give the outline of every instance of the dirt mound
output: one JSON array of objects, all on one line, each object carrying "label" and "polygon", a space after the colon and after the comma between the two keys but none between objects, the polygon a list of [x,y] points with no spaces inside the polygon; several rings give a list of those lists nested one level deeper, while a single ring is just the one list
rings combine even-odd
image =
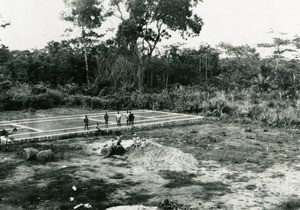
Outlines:
[{"label": "dirt mound", "polygon": [[145,167],[150,170],[161,170],[182,171],[193,171],[197,170],[198,161],[191,155],[183,152],[175,148],[163,146],[159,144],[152,142],[148,142],[144,148],[139,147],[135,148],[131,148],[127,153],[127,160],[128,160],[136,165]]}]

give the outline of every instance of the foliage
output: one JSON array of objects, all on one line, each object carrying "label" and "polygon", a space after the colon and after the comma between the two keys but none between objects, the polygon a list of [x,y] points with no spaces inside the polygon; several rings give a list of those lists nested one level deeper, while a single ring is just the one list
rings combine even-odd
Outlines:
[{"label": "foliage", "polygon": [[300,205],[300,199],[290,199],[282,203],[278,209],[287,210],[294,210],[299,209]]},{"label": "foliage", "polygon": [[170,199],[166,199],[162,201],[161,201],[158,206],[160,209],[165,210],[172,210],[176,209],[185,210],[191,210],[192,208],[190,206],[181,204],[175,201],[169,200]]},{"label": "foliage", "polygon": [[200,33],[203,23],[200,17],[193,15],[192,8],[195,7],[198,1],[184,0],[169,1],[165,0],[136,0],[132,1],[113,1],[110,3],[120,9],[120,4],[125,2],[125,7],[130,16],[126,19],[122,18],[122,22],[119,26],[116,38],[118,45],[126,51],[129,52],[138,59],[138,71],[137,73],[139,85],[139,91],[143,93],[144,85],[145,68],[152,57],[154,51],[157,47],[157,44],[164,38],[168,39],[171,36],[169,31],[180,31],[183,37],[185,35],[190,36],[194,34],[197,35]]},{"label": "foliage", "polygon": [[95,30],[100,27],[105,19],[105,15],[104,15],[101,7],[100,6],[100,2],[96,0],[84,0],[86,1],[78,0],[65,0],[65,5],[71,9],[70,13],[65,12],[62,16],[64,20],[71,22],[75,26],[79,28],[81,32],[81,36],[77,39],[74,39],[72,42],[79,43],[83,46],[85,63],[86,79],[87,85],[90,85],[89,73],[88,56],[88,52],[90,47],[95,40],[94,39],[103,36],[98,34]]}]

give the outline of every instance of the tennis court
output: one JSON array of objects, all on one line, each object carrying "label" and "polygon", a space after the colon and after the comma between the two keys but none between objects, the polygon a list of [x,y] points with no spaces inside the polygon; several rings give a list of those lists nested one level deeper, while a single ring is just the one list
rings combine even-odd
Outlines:
[{"label": "tennis court", "polygon": [[[8,121],[0,121],[0,129],[11,129],[15,127],[19,130],[10,136],[16,141],[25,142],[32,140],[45,140],[59,138],[63,136],[74,134],[84,134],[93,132],[97,130],[96,126],[99,122],[100,129],[103,130],[129,129],[131,127],[126,125],[125,111],[119,111],[122,116],[121,123],[121,127],[118,127],[115,119],[116,111],[111,112],[107,112],[109,116],[109,125],[107,129],[104,124],[104,116],[105,112],[101,112],[77,115],[68,115],[56,117],[35,118],[29,119],[24,119]],[[204,118],[201,116],[182,114],[167,112],[148,110],[131,110],[135,117],[134,122],[134,128],[150,128],[169,126],[173,126],[194,123],[200,121]],[[89,119],[89,130],[85,130],[83,120],[86,114]]]}]

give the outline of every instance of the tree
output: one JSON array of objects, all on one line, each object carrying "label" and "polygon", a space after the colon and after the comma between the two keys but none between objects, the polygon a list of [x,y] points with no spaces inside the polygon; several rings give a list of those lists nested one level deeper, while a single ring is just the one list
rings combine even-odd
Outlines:
[{"label": "tree", "polygon": [[4,64],[4,63],[8,61],[11,55],[9,50],[8,47],[2,44],[0,44],[0,66]]},{"label": "tree", "polygon": [[280,60],[283,58],[283,54],[286,52],[293,52],[294,50],[290,48],[291,43],[292,44],[291,40],[287,39],[278,38],[274,38],[273,41],[273,43],[262,43],[258,44],[258,47],[271,48],[273,48],[273,57],[274,57],[276,61],[275,66],[275,75],[278,70]]},{"label": "tree", "polygon": [[219,82],[224,86],[233,86],[237,84],[244,86],[249,86],[251,85],[250,81],[256,76],[260,73],[260,67],[261,65],[259,53],[253,48],[247,45],[238,46],[234,46],[230,44],[226,43],[219,43],[219,47],[224,51],[225,57],[221,59],[220,64],[221,70],[221,74],[219,78]]},{"label": "tree", "polygon": [[143,93],[144,85],[143,87],[145,70],[158,44],[161,40],[170,38],[170,31],[176,31],[181,32],[182,37],[188,37],[199,34],[203,25],[202,19],[197,15],[193,13],[192,9],[198,4],[199,0],[122,0],[112,0],[111,4],[116,7],[116,11],[120,11],[120,4],[124,3],[126,9],[129,14],[126,20],[121,13],[122,21],[119,26],[117,34],[117,41],[120,46],[125,46],[127,50],[137,57],[139,61],[138,72],[137,72],[139,84],[139,91]]},{"label": "tree", "polygon": [[16,51],[12,51],[11,54],[10,59],[5,63],[8,73],[7,71],[7,75],[9,75],[12,81],[29,82],[28,79],[28,72],[29,66],[31,62],[32,58],[31,57],[31,53],[28,51],[22,51],[14,50]]},{"label": "tree", "polygon": [[63,19],[72,23],[76,27],[80,29],[81,35],[79,39],[75,39],[83,46],[85,62],[86,80],[88,87],[90,84],[89,73],[88,56],[88,52],[89,48],[92,44],[97,38],[102,37],[94,30],[100,28],[106,16],[103,13],[103,11],[100,6],[100,2],[96,0],[64,0],[67,7],[68,7],[72,10],[69,13],[65,12],[62,16]]}]

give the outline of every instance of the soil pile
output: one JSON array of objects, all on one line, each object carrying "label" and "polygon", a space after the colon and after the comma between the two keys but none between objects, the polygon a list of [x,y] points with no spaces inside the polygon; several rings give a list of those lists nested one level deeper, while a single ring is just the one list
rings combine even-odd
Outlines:
[{"label": "soil pile", "polygon": [[191,155],[183,152],[175,148],[163,146],[159,144],[152,142],[148,142],[144,148],[140,147],[134,148],[130,148],[126,154],[128,160],[136,165],[144,167],[149,170],[161,170],[182,171],[188,171],[192,172],[197,170],[198,161]]}]

